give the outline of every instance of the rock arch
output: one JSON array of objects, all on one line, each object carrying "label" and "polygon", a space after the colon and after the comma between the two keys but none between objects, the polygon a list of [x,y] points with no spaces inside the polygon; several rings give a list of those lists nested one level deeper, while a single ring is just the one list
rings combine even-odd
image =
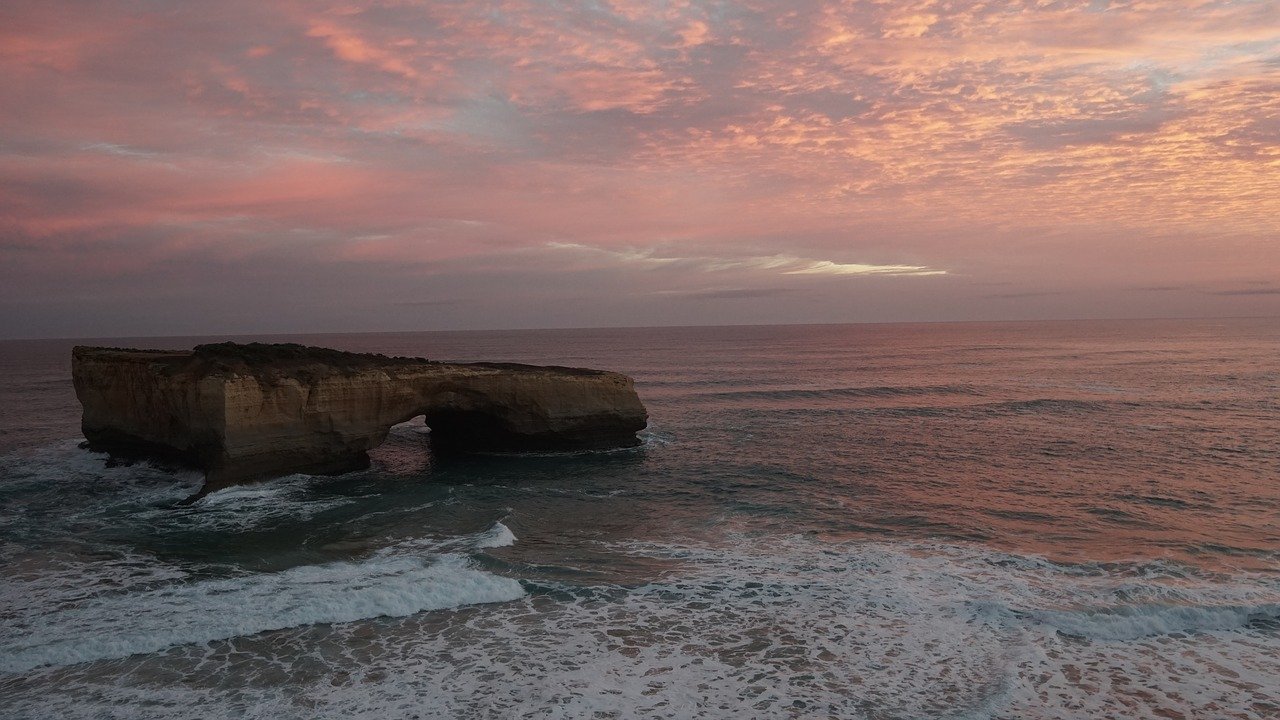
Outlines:
[{"label": "rock arch", "polygon": [[226,343],[177,352],[78,347],[73,350],[73,381],[84,411],[82,429],[91,447],[112,452],[176,458],[205,470],[210,488],[294,472],[325,473],[346,471],[367,464],[367,451],[382,443],[392,426],[423,414],[436,442],[461,451],[583,450],[635,446],[648,417],[629,377],[617,373],[575,368],[486,363],[456,364],[350,353],[292,345],[238,345]]}]

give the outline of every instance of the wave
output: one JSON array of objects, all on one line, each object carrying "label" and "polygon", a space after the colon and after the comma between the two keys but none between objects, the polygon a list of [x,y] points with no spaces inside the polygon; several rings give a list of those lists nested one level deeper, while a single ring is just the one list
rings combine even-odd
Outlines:
[{"label": "wave", "polygon": [[1265,603],[1257,605],[1232,605],[1212,606],[1144,604],[1093,609],[1062,611],[1036,611],[1028,615],[1068,636],[1104,641],[1129,641],[1145,637],[1178,633],[1194,633],[1235,630],[1258,624],[1280,621],[1280,603]]},{"label": "wave", "polygon": [[243,531],[287,521],[294,522],[311,518],[326,511],[353,504],[356,500],[348,497],[330,496],[318,496],[313,492],[316,485],[333,479],[302,474],[295,474],[257,483],[228,487],[208,494],[189,506],[159,508],[146,515],[156,523],[171,527],[198,527],[208,530],[231,531]]},{"label": "wave", "polygon": [[177,645],[202,643],[304,625],[343,623],[386,616],[395,617],[474,604],[512,601],[525,595],[519,581],[475,570],[462,556],[450,554],[427,560],[383,552],[364,562],[346,562],[296,567],[282,572],[172,584],[137,594],[96,598],[47,611],[27,622],[10,623],[0,636],[0,672],[17,673],[48,665],[60,666],[155,652]]},{"label": "wave", "polygon": [[506,525],[499,521],[495,523],[489,530],[479,536],[476,542],[475,547],[479,549],[490,549],[510,546],[514,545],[517,539],[513,533]]},{"label": "wave", "polygon": [[1012,401],[980,405],[974,407],[999,412],[1038,413],[1046,413],[1061,412],[1065,413],[1088,412],[1102,410],[1117,406],[1137,407],[1137,403],[1091,400],[1039,398],[1030,400]]},{"label": "wave", "polygon": [[[1212,576],[1163,562],[1058,564],[1040,557],[999,552],[979,545],[867,542],[727,533],[707,543],[681,542],[612,544],[622,563],[658,559],[664,569],[647,584],[625,586],[538,580],[524,598],[463,617],[427,613],[385,623],[355,623],[283,632],[268,642],[187,646],[108,669],[121,682],[102,683],[103,669],[87,666],[58,673],[59,692],[46,695],[16,685],[18,716],[86,718],[109,714],[113,698],[130,708],[145,706],[155,717],[228,716],[247,703],[282,717],[380,717],[401,715],[408,706],[423,717],[528,716],[554,708],[556,717],[805,717],[809,716],[942,718],[1057,717],[1068,707],[1072,717],[1154,717],[1158,707],[1190,717],[1257,717],[1257,688],[1273,685],[1280,638],[1266,623],[1280,601],[1280,587],[1272,577]],[[1108,639],[1136,633],[1112,623],[1150,622],[1141,632],[1162,632],[1158,642]],[[239,706],[227,713],[228,693],[209,688],[234,688]],[[498,522],[470,541],[503,533]],[[158,688],[148,677],[176,678]]]},{"label": "wave", "polygon": [[980,395],[981,393],[971,386],[959,385],[939,385],[935,386],[879,386],[824,388],[801,388],[762,390],[745,390],[697,393],[694,397],[732,400],[777,400],[810,399],[872,398],[912,397],[940,395]]},{"label": "wave", "polygon": [[108,454],[90,451],[81,447],[82,441],[69,439],[36,448],[10,453],[0,457],[0,493],[52,492],[62,496],[102,495],[115,491],[127,491],[131,497],[136,497],[140,489],[159,498],[183,499],[203,483],[202,473],[191,470],[177,470],[143,461],[128,464],[112,462]]},{"label": "wave", "polygon": [[1113,412],[1117,409],[1141,407],[1138,403],[1097,400],[1046,398],[994,402],[912,407],[888,407],[871,409],[866,412],[891,416],[930,417],[998,417],[1014,415],[1081,415],[1100,412]]}]

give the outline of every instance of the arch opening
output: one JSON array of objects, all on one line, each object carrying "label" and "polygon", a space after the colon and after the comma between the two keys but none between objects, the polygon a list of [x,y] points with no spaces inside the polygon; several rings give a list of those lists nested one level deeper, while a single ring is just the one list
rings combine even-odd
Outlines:
[{"label": "arch opening", "polygon": [[380,471],[392,475],[419,475],[430,471],[435,463],[435,457],[431,450],[431,429],[425,424],[425,415],[419,414],[403,422],[392,425],[381,443],[367,451],[370,463]]}]

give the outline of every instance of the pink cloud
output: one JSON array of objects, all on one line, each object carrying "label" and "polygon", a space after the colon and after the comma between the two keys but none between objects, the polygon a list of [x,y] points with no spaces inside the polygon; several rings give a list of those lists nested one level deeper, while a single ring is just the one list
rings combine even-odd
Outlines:
[{"label": "pink cloud", "polygon": [[[974,282],[1055,283],[1055,302],[1070,303],[1072,289],[1280,279],[1280,176],[1275,137],[1280,121],[1280,10],[1272,3],[1113,3],[1102,13],[1090,2],[808,2],[801,5],[614,2],[577,9],[513,0],[497,4],[380,2],[265,5],[235,1],[201,9],[86,3],[74,13],[50,3],[14,2],[0,11],[0,252],[27,292],[54,298],[68,285],[98,285],[99,277],[209,266],[256,276],[253,263],[274,262],[287,277],[289,255],[307,258],[303,272],[382,267],[422,277],[496,277],[495,293],[546,282],[561,288],[604,275],[636,298],[717,296],[744,302],[797,302],[803,288],[846,288],[872,281],[857,272],[772,274],[753,258],[796,257],[820,267],[912,267],[946,269],[950,275],[874,279],[913,307],[928,282],[955,294],[938,308],[985,307]],[[735,275],[706,283],[692,262],[636,263],[628,253],[655,258],[719,258]],[[1274,296],[1225,294],[1210,297],[1224,309],[1273,307]],[[595,255],[553,252],[554,244],[599,249]]]},{"label": "pink cloud", "polygon": [[349,62],[372,65],[386,72],[399,75],[410,80],[417,80],[421,77],[418,71],[394,52],[370,43],[360,36],[341,27],[332,21],[322,20],[312,20],[307,34],[312,37],[322,38],[338,59]]}]

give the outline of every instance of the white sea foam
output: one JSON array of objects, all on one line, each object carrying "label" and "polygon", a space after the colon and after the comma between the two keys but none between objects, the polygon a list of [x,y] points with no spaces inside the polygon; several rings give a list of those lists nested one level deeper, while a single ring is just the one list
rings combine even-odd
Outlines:
[{"label": "white sea foam", "polygon": [[1037,611],[1030,616],[1066,634],[1101,641],[1123,641],[1177,633],[1198,633],[1239,629],[1253,623],[1280,620],[1280,603],[1262,603],[1257,605],[1230,605],[1208,606],[1180,605],[1139,605],[1097,609],[1087,608],[1071,611]]},{"label": "white sea foam", "polygon": [[0,465],[4,470],[2,483],[9,488],[26,485],[69,493],[106,490],[112,488],[129,491],[128,498],[148,500],[183,499],[201,486],[202,476],[197,471],[164,469],[142,462],[125,465],[108,463],[108,454],[91,452],[80,447],[80,441],[68,440],[31,450],[9,454],[0,459]]},{"label": "white sea foam", "polygon": [[[129,680],[116,682],[122,667],[76,666],[58,674],[58,694],[21,691],[15,717],[110,717],[114,705],[143,709],[154,717],[510,717],[712,718],[739,717],[1011,718],[1158,717],[1164,714],[1231,719],[1266,717],[1276,703],[1267,696],[1280,669],[1280,634],[1247,618],[1272,612],[1280,599],[1280,585],[1267,577],[1164,573],[1153,564],[1125,568],[1062,564],[970,546],[829,542],[807,537],[756,540],[728,536],[714,546],[641,543],[614,548],[630,557],[674,564],[665,578],[639,587],[555,585],[512,602],[456,615],[419,614],[393,621],[286,629],[259,646],[217,642],[129,660]],[[1136,632],[1114,630],[1109,616],[1160,619]],[[1124,597],[1139,598],[1129,610],[1118,610]]]},{"label": "white sea foam", "polygon": [[186,508],[162,508],[156,520],[165,523],[189,524],[205,528],[231,531],[251,529],[287,520],[293,521],[310,518],[325,511],[351,504],[356,500],[344,497],[317,497],[312,491],[316,484],[328,479],[302,474],[294,474],[259,483],[235,486],[213,492]]},{"label": "white sea foam", "polygon": [[513,533],[506,525],[499,521],[494,523],[492,527],[484,533],[479,536],[474,546],[479,549],[488,549],[504,547],[514,545],[517,539]]},{"label": "white sea foam", "polygon": [[[202,474],[196,471],[158,467],[146,462],[111,466],[107,454],[84,451],[76,441],[65,441],[3,459],[4,484],[29,485],[55,492],[64,499],[68,514],[60,519],[73,520],[78,517],[102,517],[126,508],[134,515],[165,526],[186,525],[208,529],[241,530],[287,518],[304,519],[354,501],[340,497],[315,497],[311,492],[314,486],[326,479],[302,474],[295,474],[259,483],[234,486],[211,493],[188,507],[176,507],[178,501],[188,498],[204,484]],[[0,522],[9,519],[0,511]]]},{"label": "white sea foam", "polygon": [[6,572],[0,575],[0,626],[18,627],[47,612],[53,607],[74,605],[104,594],[122,595],[146,590],[170,582],[181,580],[186,574],[173,567],[147,556],[126,553],[100,554],[90,558],[69,549],[39,549],[8,547],[4,557]]},{"label": "white sea foam", "polygon": [[367,561],[296,567],[280,572],[212,580],[172,583],[144,592],[87,599],[14,623],[0,633],[0,672],[20,672],[44,665],[64,665],[154,652],[174,645],[201,643],[291,627],[321,623],[341,623],[386,616],[396,617],[471,604],[510,601],[525,594],[519,582],[470,568],[460,555],[444,555],[432,560],[381,553]]},{"label": "white sea foam", "polygon": [[296,474],[257,483],[233,486],[215,491],[198,500],[194,505],[204,508],[215,508],[229,505],[234,506],[237,510],[287,497],[292,494],[301,486],[307,484],[311,477],[303,474]]}]

